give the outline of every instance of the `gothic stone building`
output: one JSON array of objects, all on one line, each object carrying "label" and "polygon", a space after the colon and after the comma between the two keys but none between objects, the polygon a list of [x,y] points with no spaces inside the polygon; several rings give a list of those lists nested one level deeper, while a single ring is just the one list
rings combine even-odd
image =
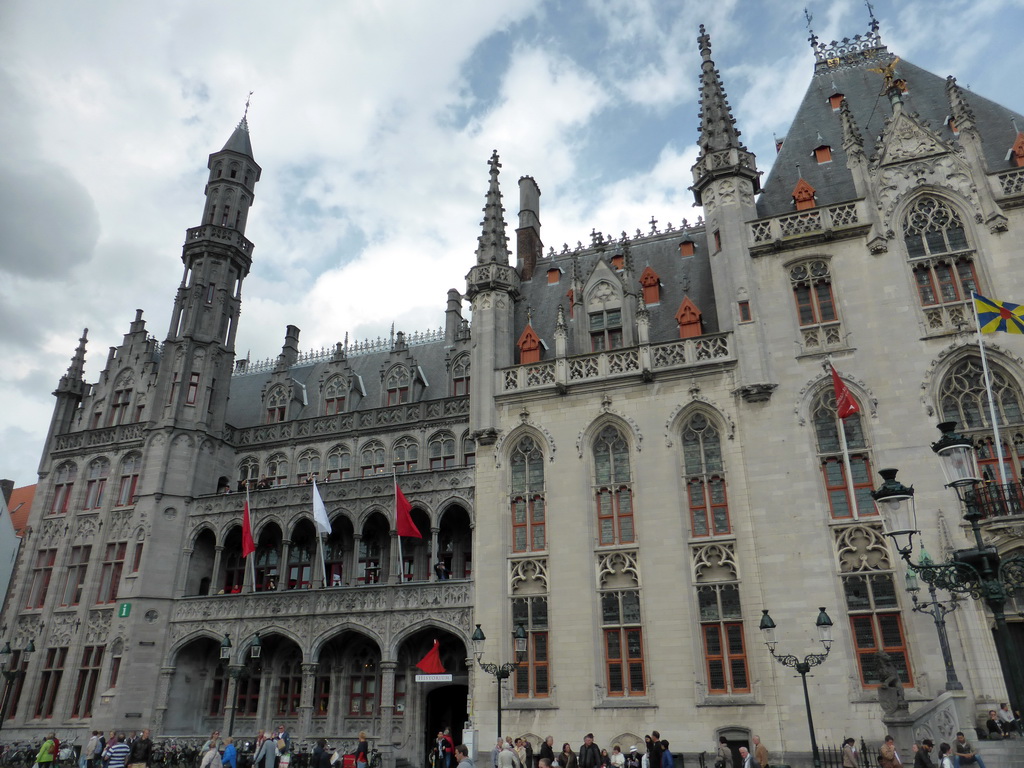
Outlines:
[{"label": "gothic stone building", "polygon": [[[244,229],[260,175],[244,120],[221,151],[212,154],[202,222],[186,232],[183,275],[163,343],[148,334],[140,312],[95,383],[83,381],[85,336],[59,385],[31,525],[5,614],[16,674],[8,686],[4,728],[16,732],[151,726],[157,734],[244,733],[281,721],[297,736],[348,739],[365,729],[390,759],[418,761],[441,725],[489,749],[501,707],[506,733],[573,741],[592,730],[602,745],[632,745],[656,727],[680,750],[700,752],[724,734],[736,744],[759,732],[775,758],[791,761],[809,750],[800,685],[761,646],[761,610],[770,609],[784,646],[800,654],[817,650],[812,623],[823,605],[835,621],[835,647],[810,682],[820,738],[881,737],[876,651],[890,654],[913,711],[942,697],[964,723],[1008,696],[985,609],[970,600],[949,617],[952,659],[963,689],[949,693],[934,624],[911,609],[902,568],[868,496],[883,466],[916,483],[924,544],[936,557],[967,544],[958,506],[929,448],[938,420],[954,420],[973,440],[989,478],[997,461],[969,299],[971,289],[1002,299],[1024,299],[1024,275],[1015,263],[1024,202],[1024,118],[890,54],[873,24],[868,34],[829,45],[812,40],[817,60],[805,98],[765,180],[742,141],[702,29],[699,150],[691,187],[704,219],[615,237],[594,233],[590,246],[543,251],[539,185],[523,177],[513,260],[494,155],[483,224],[464,294],[448,292],[444,331],[302,355],[292,326],[277,361],[252,365],[233,354],[242,283],[255,262]],[[1007,469],[1016,484],[1024,462],[1024,347],[1012,336],[985,336]],[[525,659],[501,688],[474,663],[472,636],[476,623],[487,633],[483,661],[511,661],[515,626],[527,635]],[[266,488],[252,493],[255,569],[241,559],[241,495],[218,491],[263,478]],[[397,471],[424,539],[397,542],[391,471]],[[307,475],[317,476],[332,524],[320,566]],[[438,638],[451,682],[416,683],[414,666]],[[1021,547],[1021,518],[986,519],[987,535],[1005,553]],[[839,421],[828,361],[840,371],[860,411]],[[452,579],[437,581],[432,565],[445,560]]]}]

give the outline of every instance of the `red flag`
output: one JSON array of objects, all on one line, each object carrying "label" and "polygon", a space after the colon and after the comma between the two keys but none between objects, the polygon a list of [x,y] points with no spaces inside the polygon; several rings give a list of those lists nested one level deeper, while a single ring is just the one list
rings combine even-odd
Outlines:
[{"label": "red flag", "polygon": [[860,408],[847,387],[840,377],[836,369],[830,363],[837,407],[837,414],[840,419],[844,419],[851,415],[859,412]]},{"label": "red flag", "polygon": [[427,674],[441,674],[446,672],[439,655],[439,641],[435,639],[432,649],[416,664],[416,668]]},{"label": "red flag", "polygon": [[422,538],[422,535],[413,521],[410,513],[412,508],[399,487],[396,480],[395,485],[396,529],[399,536]]},{"label": "red flag", "polygon": [[255,552],[256,548],[252,533],[248,494],[247,490],[247,497],[244,504],[242,530],[242,550],[243,558],[246,558]]}]

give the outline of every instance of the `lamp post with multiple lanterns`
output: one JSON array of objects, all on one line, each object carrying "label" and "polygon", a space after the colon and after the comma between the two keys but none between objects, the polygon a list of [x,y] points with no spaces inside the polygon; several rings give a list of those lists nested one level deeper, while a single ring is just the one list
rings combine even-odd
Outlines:
[{"label": "lamp post with multiple lanterns", "polygon": [[916,563],[912,560],[915,534],[919,536],[913,490],[896,480],[897,469],[882,469],[883,484],[872,493],[884,521],[886,534],[892,539],[898,552],[919,578],[931,586],[984,601],[994,617],[996,645],[1007,670],[1006,684],[1013,709],[1024,705],[1024,662],[1006,623],[1005,606],[1011,592],[1024,587],[1024,555],[1001,556],[996,547],[983,541],[980,521],[989,514],[1009,514],[1021,502],[1015,488],[985,483],[978,470],[976,455],[971,440],[954,432],[956,422],[945,422],[937,426],[943,434],[931,447],[941,460],[947,488],[954,489],[964,510],[963,519],[969,524],[974,541],[974,547],[956,550],[948,561],[935,563],[924,553]]},{"label": "lamp post with multiple lanterns", "polygon": [[510,677],[525,657],[527,646],[527,634],[522,624],[517,624],[513,633],[515,661],[499,665],[482,662],[483,648],[486,638],[478,623],[471,639],[473,643],[477,663],[481,670],[495,677],[497,684],[497,739],[502,739],[501,712],[501,686],[503,681]]},{"label": "lamp post with multiple lanterns", "polygon": [[831,632],[833,623],[822,606],[815,622],[820,640],[824,647],[824,653],[807,655],[801,660],[796,656],[788,654],[777,654],[775,649],[777,642],[775,635],[776,624],[771,618],[767,609],[763,609],[759,627],[763,634],[765,643],[773,657],[780,663],[795,670],[801,676],[812,751],[813,768],[821,768],[821,759],[816,740],[806,678],[811,668],[822,664],[829,654],[832,642]]},{"label": "lamp post with multiple lanterns", "polygon": [[[958,608],[960,603],[956,594],[952,595],[950,600],[942,601],[938,599],[935,583],[928,583],[929,601],[919,601],[920,584],[913,568],[908,568],[905,580],[905,589],[912,597],[914,611],[931,616],[935,624],[946,673],[946,690],[962,690],[963,686],[958,679],[953,663],[946,627],[945,616]],[[922,547],[920,563],[929,564],[933,561]]]},{"label": "lamp post with multiple lanterns", "polygon": [[9,642],[6,642],[0,652],[0,672],[5,680],[5,688],[2,703],[0,707],[0,729],[6,720],[12,684],[16,680],[25,674],[23,667],[35,651],[34,640],[30,639],[22,651],[17,668],[11,668],[11,661],[14,655]]},{"label": "lamp post with multiple lanterns", "polygon": [[[250,672],[248,664],[234,665],[230,663],[232,645],[229,634],[225,634],[220,646],[220,659],[227,662],[227,672],[229,677],[235,681],[235,690],[237,691],[238,680]],[[257,631],[249,649],[248,660],[255,662],[261,658],[262,642],[259,634]],[[227,702],[231,709],[227,733],[232,737],[237,705],[237,695],[234,695],[234,701]]]}]

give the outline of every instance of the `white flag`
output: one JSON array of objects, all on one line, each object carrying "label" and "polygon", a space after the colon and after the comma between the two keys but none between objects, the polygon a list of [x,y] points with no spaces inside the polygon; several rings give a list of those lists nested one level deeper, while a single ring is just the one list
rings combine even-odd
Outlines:
[{"label": "white flag", "polygon": [[318,489],[314,477],[313,486],[313,514],[314,520],[318,533],[327,534],[331,533],[332,529],[325,505]]}]

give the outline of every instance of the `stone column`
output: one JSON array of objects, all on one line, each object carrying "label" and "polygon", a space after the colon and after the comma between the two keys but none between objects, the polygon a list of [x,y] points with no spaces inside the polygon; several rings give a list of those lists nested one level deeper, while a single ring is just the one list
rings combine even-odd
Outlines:
[{"label": "stone column", "polygon": [[353,537],[353,544],[350,557],[348,560],[349,565],[345,570],[345,576],[343,580],[345,584],[350,586],[357,585],[359,561],[358,563],[359,546],[363,536],[359,533],[355,533]]},{"label": "stone column", "polygon": [[427,565],[428,571],[428,581],[437,581],[438,579],[433,567],[436,562],[441,558],[441,553],[439,550],[439,543],[438,539],[439,533],[439,527],[431,527],[431,538],[430,551],[428,554],[428,561]]},{"label": "stone column", "polygon": [[215,545],[215,556],[211,575],[210,594],[215,596],[223,585],[223,576],[220,572],[224,547],[223,545]]},{"label": "stone column", "polygon": [[291,541],[288,539],[282,539],[281,555],[279,561],[278,572],[277,591],[286,591],[289,577],[289,567],[288,563]]},{"label": "stone column", "polygon": [[392,738],[392,731],[394,719],[394,692],[395,670],[398,662],[394,660],[382,660],[380,664],[381,668],[380,721],[380,732],[378,741],[382,755],[384,766],[389,768],[395,765],[396,759],[395,743]]},{"label": "stone column", "polygon": [[[177,597],[184,597],[187,584],[188,576],[190,572],[190,562],[193,552],[193,548],[187,548],[182,551],[180,563],[180,569],[178,574],[177,583],[175,586],[175,593]],[[211,580],[210,589],[212,594],[213,585],[212,575]]]},{"label": "stone column", "polygon": [[313,700],[315,689],[316,674],[319,666],[317,663],[303,663],[301,667],[302,677],[302,684],[299,712],[299,729],[300,738],[309,738],[312,733]]},{"label": "stone column", "polygon": [[160,671],[160,676],[158,682],[157,692],[154,700],[155,704],[154,715],[151,727],[152,733],[155,738],[162,736],[168,705],[171,681],[176,671],[176,667],[163,667]]}]

